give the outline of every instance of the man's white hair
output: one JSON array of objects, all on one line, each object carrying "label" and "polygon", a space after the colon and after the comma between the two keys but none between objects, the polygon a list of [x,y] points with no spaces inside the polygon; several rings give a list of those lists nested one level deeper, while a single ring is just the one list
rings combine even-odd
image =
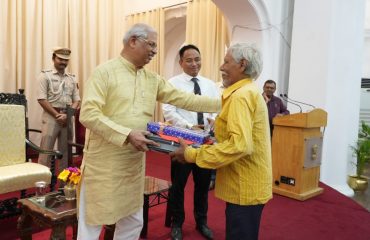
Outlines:
[{"label": "man's white hair", "polygon": [[155,29],[150,26],[146,24],[140,23],[136,23],[138,24],[134,24],[125,34],[123,39],[123,43],[126,44],[131,37],[142,37],[146,39],[147,39],[149,33],[157,33]]},{"label": "man's white hair", "polygon": [[262,70],[262,63],[260,51],[253,45],[252,45],[245,43],[237,43],[233,45],[228,49],[228,50],[235,61],[239,63],[242,59],[248,60],[247,61],[247,65],[245,70],[244,73],[248,76],[253,79],[256,79],[260,74]]}]

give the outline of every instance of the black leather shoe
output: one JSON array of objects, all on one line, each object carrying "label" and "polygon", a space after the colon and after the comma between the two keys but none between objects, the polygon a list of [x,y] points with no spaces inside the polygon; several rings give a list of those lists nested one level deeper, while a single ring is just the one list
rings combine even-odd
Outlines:
[{"label": "black leather shoe", "polygon": [[197,225],[196,228],[201,234],[201,235],[207,239],[212,240],[213,238],[213,233],[211,229],[205,224],[201,225]]},{"label": "black leather shoe", "polygon": [[171,239],[174,240],[180,240],[184,239],[182,237],[182,231],[181,227],[172,227],[171,232]]}]

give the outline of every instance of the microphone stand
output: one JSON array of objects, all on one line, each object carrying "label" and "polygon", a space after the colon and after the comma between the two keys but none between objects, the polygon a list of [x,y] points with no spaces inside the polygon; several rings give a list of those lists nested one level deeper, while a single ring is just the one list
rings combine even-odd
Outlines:
[{"label": "microphone stand", "polygon": [[288,103],[290,103],[298,107],[299,107],[300,111],[301,114],[302,112],[302,107],[298,104],[288,100],[286,96],[286,99],[283,94],[280,94],[280,97],[285,101]]},{"label": "microphone stand", "polygon": [[290,98],[289,98],[287,94],[282,95],[287,99],[294,102],[308,106],[312,107],[313,109],[317,108],[313,105],[309,104],[295,100],[294,100]]}]

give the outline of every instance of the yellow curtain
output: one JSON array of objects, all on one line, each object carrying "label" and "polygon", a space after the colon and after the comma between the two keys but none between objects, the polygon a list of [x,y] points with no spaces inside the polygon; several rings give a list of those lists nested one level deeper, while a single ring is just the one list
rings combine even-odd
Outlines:
[{"label": "yellow curtain", "polygon": [[[81,97],[84,84],[93,69],[99,64],[119,54],[122,47],[122,37],[128,27],[137,22],[144,22],[154,27],[158,33],[158,54],[147,67],[163,76],[165,24],[164,9],[157,9],[143,13],[127,16],[125,22],[124,10],[124,1],[120,0],[101,1],[97,0],[55,0],[51,1],[29,0],[0,0],[0,7],[0,63],[0,92],[15,92],[20,88],[24,88],[28,100],[29,110],[30,127],[39,128],[42,109],[38,104],[36,95],[38,88],[36,77],[41,70],[52,68],[52,48],[56,46],[69,47],[72,51],[71,59],[67,71],[75,74],[79,83]],[[197,44],[201,50],[203,61],[202,74],[216,81],[220,80],[218,68],[222,61],[225,47],[229,41],[227,35],[226,24],[216,6],[209,0],[193,0],[189,5],[188,9],[186,42]],[[155,120],[162,120],[162,110],[158,106],[155,115]]]},{"label": "yellow curtain", "polygon": [[[122,45],[124,29],[123,0],[102,1],[96,0],[55,0],[51,1],[29,0],[0,0],[0,7],[0,57],[0,92],[15,92],[20,88],[24,88],[28,100],[30,124],[31,127],[39,128],[41,121],[41,108],[37,102],[36,96],[38,88],[36,77],[42,69],[52,69],[52,49],[56,46],[69,47],[72,51],[71,59],[67,71],[75,74],[82,90],[83,84],[95,67],[108,59],[119,55]],[[81,97],[84,92],[80,91]]]},{"label": "yellow curtain", "polygon": [[[134,14],[126,17],[126,29],[129,29],[133,24],[138,23],[144,23],[149,25],[153,27],[157,31],[158,35],[158,46],[157,50],[158,52],[156,56],[146,67],[146,68],[159,74],[163,75],[164,51],[165,48],[164,43],[164,32],[165,34],[164,27],[164,12],[162,8],[155,9],[145,12]],[[154,114],[154,121],[163,121],[163,115],[160,103],[157,104]]]},{"label": "yellow curtain", "polygon": [[126,17],[126,29],[129,29],[133,25],[137,23],[144,23],[149,25],[153,27],[157,31],[158,35],[158,49],[157,47],[158,52],[156,56],[146,67],[148,69],[152,71],[156,72],[161,75],[163,70],[161,68],[163,65],[164,45],[163,47],[164,39],[164,12],[162,8],[155,9],[145,12],[133,14]]},{"label": "yellow curtain", "polygon": [[202,59],[202,67],[200,73],[201,74],[217,82],[221,80],[221,74],[219,70],[219,67],[223,62],[226,47],[228,47],[230,42],[227,28],[227,24],[221,12],[211,0],[192,0],[194,1],[189,1],[187,11],[186,34],[186,43],[194,44],[199,47]]}]

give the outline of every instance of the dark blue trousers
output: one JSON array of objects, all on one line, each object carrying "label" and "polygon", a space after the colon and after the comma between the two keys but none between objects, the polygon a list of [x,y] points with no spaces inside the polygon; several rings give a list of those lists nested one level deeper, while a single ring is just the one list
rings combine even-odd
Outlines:
[{"label": "dark blue trousers", "polygon": [[226,215],[226,240],[258,240],[258,236],[261,217],[263,208],[264,208],[264,204],[256,205],[238,205],[227,202],[225,211]]}]

